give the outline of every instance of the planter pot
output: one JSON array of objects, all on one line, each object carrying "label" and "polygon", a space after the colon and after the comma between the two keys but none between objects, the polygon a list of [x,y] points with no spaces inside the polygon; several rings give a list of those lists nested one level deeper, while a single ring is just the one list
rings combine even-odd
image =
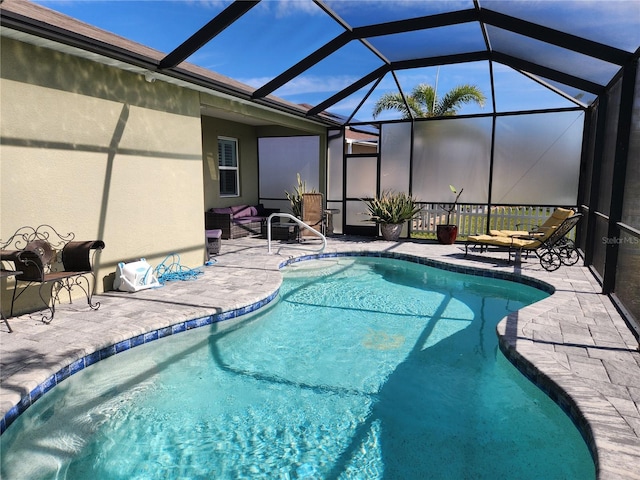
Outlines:
[{"label": "planter pot", "polygon": [[380,226],[382,235],[384,240],[393,241],[397,241],[399,238],[403,228],[403,224],[381,224]]},{"label": "planter pot", "polygon": [[457,237],[458,231],[458,225],[437,225],[437,238],[439,243],[445,245],[450,245],[454,243]]}]

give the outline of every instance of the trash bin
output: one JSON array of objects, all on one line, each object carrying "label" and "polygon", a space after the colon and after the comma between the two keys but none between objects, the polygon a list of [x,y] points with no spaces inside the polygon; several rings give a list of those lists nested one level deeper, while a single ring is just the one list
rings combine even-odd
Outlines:
[{"label": "trash bin", "polygon": [[212,230],[205,230],[207,253],[210,258],[212,255],[216,255],[220,252],[222,229],[214,229]]}]

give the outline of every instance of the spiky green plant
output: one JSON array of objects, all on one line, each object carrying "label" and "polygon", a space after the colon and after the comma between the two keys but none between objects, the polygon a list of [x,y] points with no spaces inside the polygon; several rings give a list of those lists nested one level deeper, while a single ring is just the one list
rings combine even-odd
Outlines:
[{"label": "spiky green plant", "polygon": [[313,189],[309,192],[306,191],[306,182],[301,179],[300,173],[297,173],[297,185],[292,193],[285,191],[286,198],[290,201],[292,214],[300,219],[302,216],[302,202],[304,193],[316,193],[316,189]]},{"label": "spiky green plant", "polygon": [[438,98],[434,87],[427,84],[419,84],[412,90],[411,94],[406,96],[406,104],[400,92],[384,94],[376,103],[373,112],[374,119],[384,110],[396,110],[400,112],[403,118],[408,119],[412,117],[417,118],[423,118],[455,115],[463,104],[476,103],[482,107],[487,99],[478,86],[465,84],[454,87],[441,98]]},{"label": "spiky green plant", "polygon": [[415,198],[403,192],[397,193],[387,190],[382,192],[380,196],[370,199],[363,200],[367,208],[370,219],[377,223],[396,224],[402,223],[415,217],[422,207],[417,202]]}]

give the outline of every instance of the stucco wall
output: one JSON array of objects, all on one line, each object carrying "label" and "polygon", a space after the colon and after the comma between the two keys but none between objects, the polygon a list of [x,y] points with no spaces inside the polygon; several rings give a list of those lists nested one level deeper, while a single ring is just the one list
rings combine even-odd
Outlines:
[{"label": "stucco wall", "polygon": [[[160,82],[150,83],[139,75],[2,37],[1,52],[0,109],[1,148],[0,153],[0,239],[6,239],[20,226],[47,223],[64,233],[74,232],[77,239],[103,239],[107,247],[98,258],[97,292],[109,287],[116,263],[143,256],[156,266],[170,253],[179,252],[183,266],[201,266],[204,260],[203,179],[199,93]],[[40,302],[26,295],[16,304],[16,312],[31,310]],[[8,311],[7,290],[13,286],[2,281],[2,311]]]},{"label": "stucco wall", "polygon": [[[221,207],[244,204],[252,205],[258,203],[258,162],[257,155],[258,151],[255,127],[221,119],[202,116],[202,128],[203,134],[202,145],[205,205],[202,214],[208,209],[214,207]],[[238,155],[240,183],[240,197],[220,197],[219,187],[218,151],[217,142],[219,136],[238,139]]]}]

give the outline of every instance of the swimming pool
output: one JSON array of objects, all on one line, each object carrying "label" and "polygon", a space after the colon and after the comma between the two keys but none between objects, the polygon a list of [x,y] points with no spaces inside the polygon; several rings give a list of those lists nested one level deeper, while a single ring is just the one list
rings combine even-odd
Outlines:
[{"label": "swimming pool", "polygon": [[236,322],[223,322],[150,343],[100,362],[64,381],[18,418],[2,437],[2,478],[212,478],[273,478],[594,478],[595,467],[582,438],[566,415],[504,358],[497,347],[495,324],[508,313],[547,296],[538,290],[509,282],[448,272],[397,260],[343,257],[297,264],[287,268],[278,301],[266,309]]}]

